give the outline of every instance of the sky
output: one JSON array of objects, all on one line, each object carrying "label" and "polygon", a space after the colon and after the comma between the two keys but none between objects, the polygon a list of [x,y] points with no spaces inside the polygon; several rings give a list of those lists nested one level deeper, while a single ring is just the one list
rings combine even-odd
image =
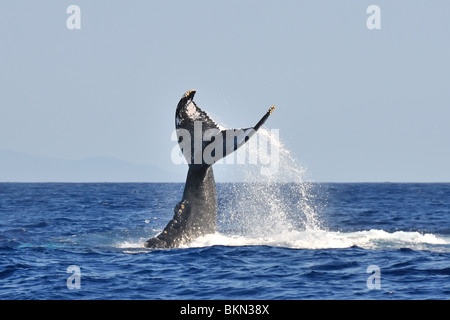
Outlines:
[{"label": "sky", "polygon": [[[71,160],[81,160],[93,157],[108,157],[138,165],[152,165],[168,171],[185,172],[187,166],[174,164],[171,158],[175,108],[183,93],[196,88],[195,102],[219,123],[236,128],[252,126],[272,104],[278,107],[264,126],[268,129],[277,129],[284,145],[306,170],[311,180],[321,182],[450,182],[450,23],[448,17],[450,2],[444,0],[424,1],[301,0],[153,1],[63,1],[1,0],[0,5],[0,149],[35,156]],[[376,21],[366,8],[376,4],[380,9]],[[77,21],[67,8],[76,4],[80,10]],[[368,29],[367,19],[380,23],[380,29]],[[79,21],[80,29],[67,27]]]}]

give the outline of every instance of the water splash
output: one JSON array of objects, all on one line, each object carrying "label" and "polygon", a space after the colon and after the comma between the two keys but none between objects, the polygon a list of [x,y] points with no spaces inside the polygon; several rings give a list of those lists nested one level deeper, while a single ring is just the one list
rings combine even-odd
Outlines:
[{"label": "water splash", "polygon": [[[319,215],[319,206],[315,200],[317,195],[314,185],[310,182],[305,181],[306,169],[300,165],[280,140],[277,134],[262,128],[258,133],[257,144],[250,145],[248,152],[258,155],[258,161],[256,165],[247,164],[240,174],[241,183],[235,183],[220,187],[227,189],[226,192],[219,192],[219,206],[222,202],[223,206],[219,208],[219,224],[221,231],[227,234],[237,234],[247,236],[261,236],[265,237],[285,232],[304,230],[322,230],[322,225]],[[221,195],[224,201],[220,201]],[[267,143],[265,147],[260,146]],[[225,169],[230,170],[229,166]]]}]

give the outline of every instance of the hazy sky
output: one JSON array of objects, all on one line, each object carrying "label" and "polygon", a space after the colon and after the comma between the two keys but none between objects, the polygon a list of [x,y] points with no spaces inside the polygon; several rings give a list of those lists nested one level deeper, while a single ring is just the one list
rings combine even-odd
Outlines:
[{"label": "hazy sky", "polygon": [[[82,159],[97,156],[112,157],[136,164],[153,164],[171,170],[176,167],[171,160],[175,108],[182,94],[189,89],[197,89],[195,101],[219,122],[231,127],[246,127],[254,124],[273,103],[278,108],[265,125],[270,129],[277,129],[284,144],[308,170],[308,174],[314,181],[450,181],[450,1],[366,1],[234,0],[148,1],[39,1],[1,0],[0,5],[0,149],[60,159]],[[374,3],[380,7],[381,29],[369,30],[365,22],[371,15],[365,10]],[[72,15],[65,10],[74,3],[80,7],[80,29],[69,30],[65,21]]]}]

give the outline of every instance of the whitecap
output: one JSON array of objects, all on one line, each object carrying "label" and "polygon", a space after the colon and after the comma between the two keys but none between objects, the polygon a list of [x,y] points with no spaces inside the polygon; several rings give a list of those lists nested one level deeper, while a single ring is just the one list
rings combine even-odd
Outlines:
[{"label": "whitecap", "polygon": [[408,248],[414,250],[420,250],[441,251],[450,252],[450,239],[442,236],[426,233],[400,231],[392,232],[393,233],[382,230],[371,229],[373,230],[350,232],[346,232],[319,230],[289,231],[275,235],[263,237],[248,237],[240,235],[227,235],[219,233],[205,235],[194,240],[183,247],[188,248],[214,246],[214,245],[231,246],[267,246],[282,247],[296,249],[331,249],[348,248],[356,246],[365,249],[395,249]]}]

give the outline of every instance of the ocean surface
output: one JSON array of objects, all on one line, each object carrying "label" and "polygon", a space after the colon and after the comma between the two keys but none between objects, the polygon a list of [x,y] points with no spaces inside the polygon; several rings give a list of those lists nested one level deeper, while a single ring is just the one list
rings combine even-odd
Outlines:
[{"label": "ocean surface", "polygon": [[340,184],[298,183],[218,183],[219,213],[217,233],[199,238],[182,248],[167,250],[143,249],[143,242],[161,231],[172,217],[174,205],[181,199],[184,183],[0,183],[0,299],[297,299],[450,299],[450,184],[344,183]]}]

